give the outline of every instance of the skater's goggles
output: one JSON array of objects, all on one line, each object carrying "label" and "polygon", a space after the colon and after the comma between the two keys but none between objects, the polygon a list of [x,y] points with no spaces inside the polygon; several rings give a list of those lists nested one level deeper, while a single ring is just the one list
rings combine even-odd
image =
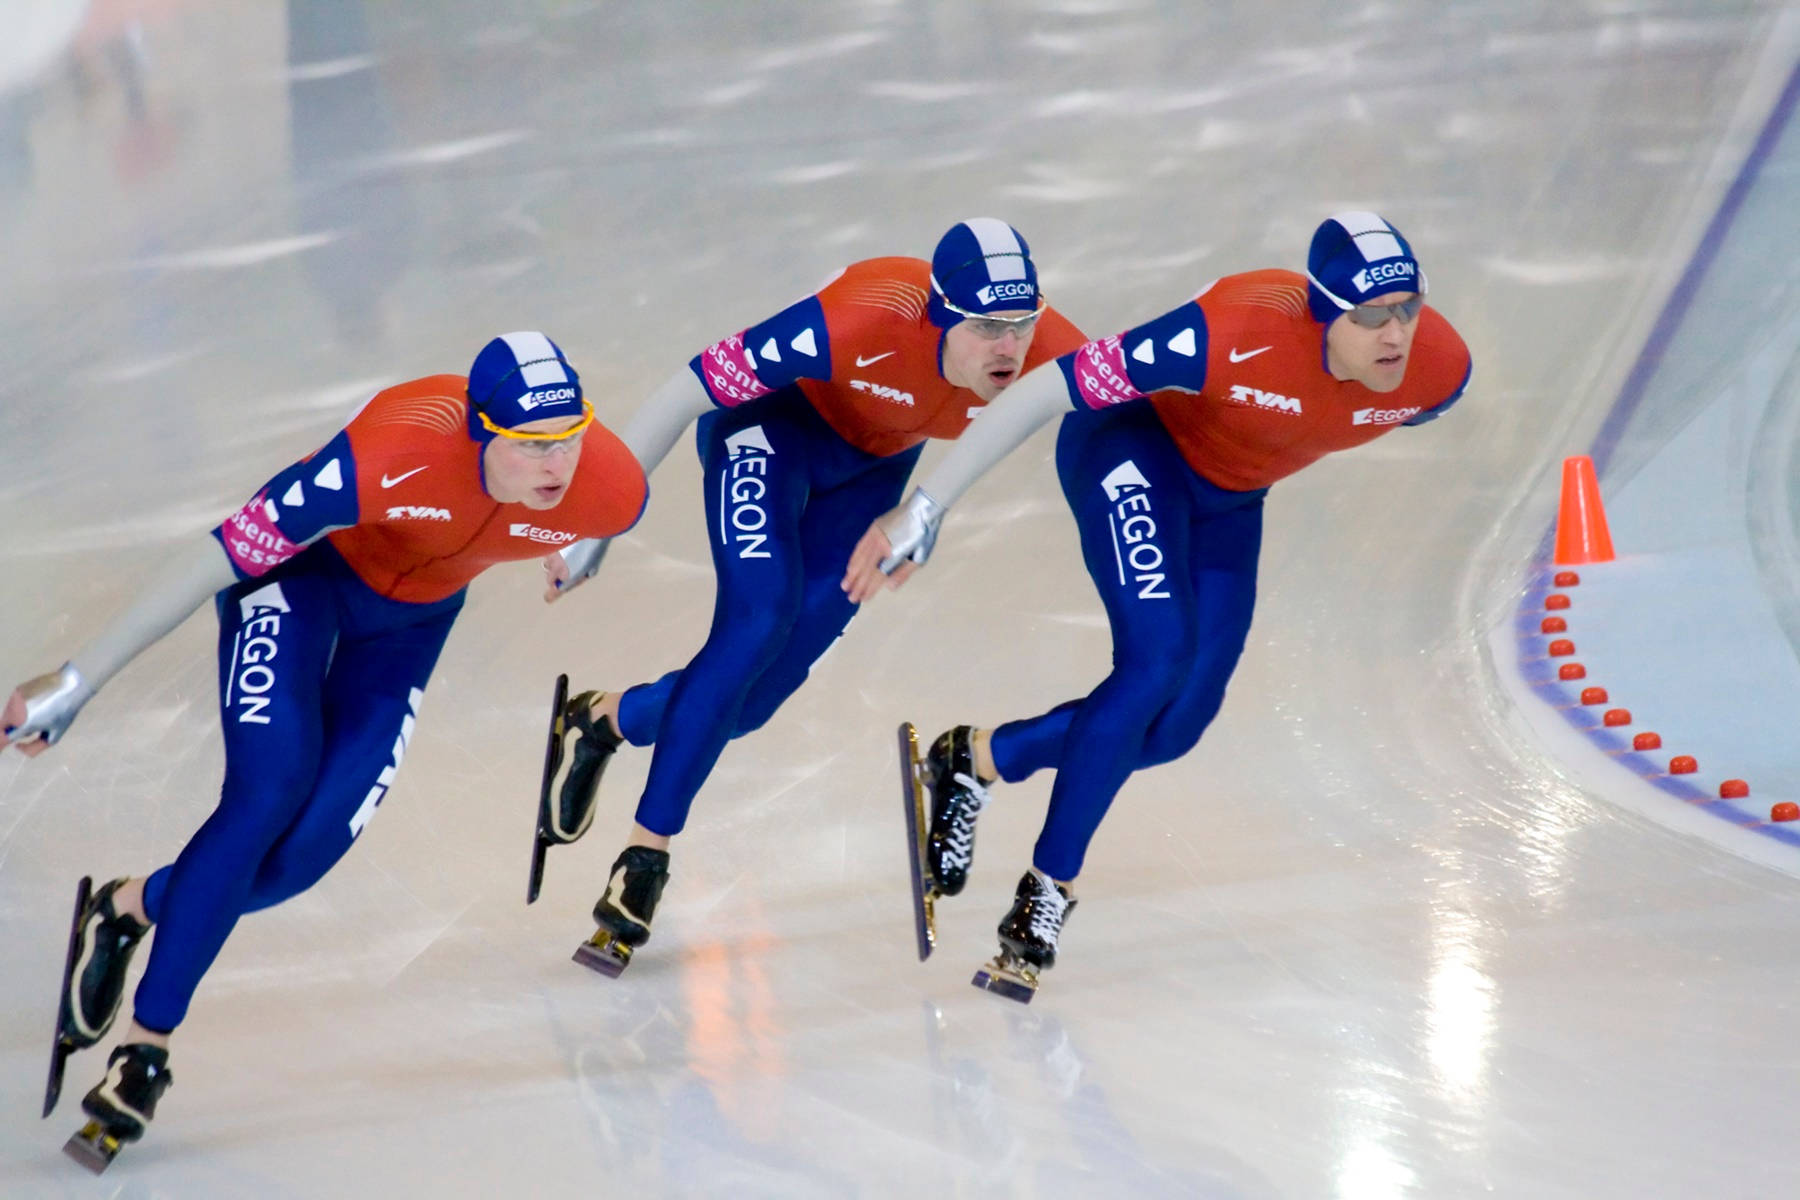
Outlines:
[{"label": "skater's goggles", "polygon": [[1397,303],[1384,305],[1366,304],[1354,305],[1340,297],[1327,288],[1309,270],[1307,279],[1355,324],[1366,329],[1380,329],[1390,320],[1398,319],[1402,324],[1409,324],[1416,319],[1424,303],[1425,295],[1423,275],[1419,276],[1421,289],[1409,299]]},{"label": "skater's goggles", "polygon": [[1379,305],[1365,304],[1353,306],[1344,313],[1357,326],[1369,329],[1378,329],[1386,325],[1389,320],[1396,319],[1402,324],[1409,324],[1416,319],[1424,303],[1424,296],[1416,295],[1411,298],[1394,304]]},{"label": "skater's goggles", "polygon": [[486,414],[478,410],[477,414],[484,428],[496,436],[507,440],[516,450],[529,457],[544,458],[559,450],[577,450],[586,431],[597,417],[591,403],[583,399],[583,415],[572,428],[552,433],[529,432],[504,428],[494,424]]},{"label": "skater's goggles", "polygon": [[1001,316],[971,312],[953,303],[940,291],[936,298],[946,309],[962,318],[962,323],[980,340],[995,341],[1003,337],[1010,331],[1023,338],[1031,333],[1047,304],[1041,299],[1036,311],[1016,316]]}]

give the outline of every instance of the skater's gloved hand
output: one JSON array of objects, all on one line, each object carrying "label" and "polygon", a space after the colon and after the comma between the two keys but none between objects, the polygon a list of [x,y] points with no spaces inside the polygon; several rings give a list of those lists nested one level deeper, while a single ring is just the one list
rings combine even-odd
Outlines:
[{"label": "skater's gloved hand", "polygon": [[0,749],[10,744],[29,756],[36,756],[60,739],[92,694],[73,664],[66,663],[58,671],[37,677],[19,686],[8,699],[0,723]]},{"label": "skater's gloved hand", "polygon": [[853,603],[861,603],[877,594],[883,586],[897,589],[928,559],[934,546],[946,509],[921,489],[915,489],[904,503],[876,520],[858,543],[841,586]]},{"label": "skater's gloved hand", "polygon": [[545,558],[546,590],[544,596],[546,603],[553,603],[562,595],[579,586],[598,571],[612,539],[588,538],[575,543]]}]

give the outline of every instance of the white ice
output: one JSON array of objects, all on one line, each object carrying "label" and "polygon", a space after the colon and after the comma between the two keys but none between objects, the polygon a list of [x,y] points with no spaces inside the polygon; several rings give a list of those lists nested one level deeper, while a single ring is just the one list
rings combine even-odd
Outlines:
[{"label": "white ice", "polygon": [[1029,1009],[969,988],[1041,821],[1048,778],[1002,789],[983,821],[971,887],[941,909],[941,950],[915,963],[891,730],[1017,718],[1087,691],[1107,670],[1108,642],[1041,436],[977,486],[916,582],[878,600],[770,726],[728,750],[681,840],[654,940],[618,982],[568,962],[627,824],[648,756],[618,761],[588,840],[552,853],[544,899],[522,905],[544,707],[555,672],[617,688],[682,664],[703,636],[712,597],[695,462],[681,451],[656,476],[651,511],[587,590],[546,611],[531,566],[482,579],[443,659],[397,787],[350,856],[312,892],[238,927],[175,1041],[173,1087],[148,1138],[95,1181],[58,1153],[101,1055],[77,1056],[59,1114],[37,1119],[73,882],[167,862],[211,807],[220,765],[210,618],[199,615],[122,674],[48,757],[0,756],[0,1193],[9,1196],[646,1195],[710,1196],[1783,1197],[1800,1192],[1793,1128],[1800,882],[1644,816],[1569,772],[1517,716],[1487,638],[1512,613],[1554,502],[1555,464],[1586,446],[1795,60],[1793,7],[1768,0],[1199,4],[1162,0],[754,0],[744,3],[39,0],[0,60],[0,666],[5,683],[54,667],[121,606],[179,536],[217,521],[278,467],[319,445],[373,384],[461,368],[493,333],[541,326],[565,344],[612,422],[705,343],[770,314],[855,257],[926,252],[952,221],[997,214],[1027,233],[1054,301],[1094,335],[1166,311],[1219,273],[1299,262],[1313,224],[1338,208],[1376,208],[1407,232],[1477,360],[1476,389],[1449,418],[1311,468],[1271,495],[1256,628],[1222,716],[1192,755],[1128,782],[1093,847],[1060,962]]}]

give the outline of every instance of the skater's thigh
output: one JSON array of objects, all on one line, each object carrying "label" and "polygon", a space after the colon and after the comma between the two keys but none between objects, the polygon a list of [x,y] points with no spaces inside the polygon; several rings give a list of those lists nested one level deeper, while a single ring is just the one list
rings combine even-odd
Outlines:
[{"label": "skater's thigh", "polygon": [[812,489],[811,460],[816,431],[784,391],[736,410],[711,414],[703,419],[700,435],[708,531],[719,591],[715,612],[715,627],[723,616],[736,621],[785,608],[788,623],[797,609],[803,564],[800,537],[801,517]]},{"label": "skater's thigh", "polygon": [[857,611],[839,585],[855,543],[875,519],[899,503],[919,451],[913,449],[887,459],[871,458],[865,469],[837,487],[812,492],[801,518],[799,538],[804,562],[804,579],[800,609],[778,654],[759,677],[743,709],[735,734],[740,735],[761,727],[806,680],[813,665],[831,648]]},{"label": "skater's thigh", "polygon": [[1191,571],[1198,616],[1199,637],[1180,687],[1151,728],[1144,750],[1145,766],[1171,761],[1191,750],[1221,708],[1226,688],[1245,646],[1254,611],[1263,504],[1259,501],[1199,519],[1194,529]]},{"label": "skater's thigh", "polygon": [[1187,485],[1190,471],[1152,411],[1146,406],[1066,417],[1059,436],[1057,458],[1060,480],[1078,531],[1084,562],[1107,614],[1113,641],[1114,674],[1129,673],[1132,690],[1140,696],[1173,694],[1199,643],[1197,600],[1189,568],[1194,512]]},{"label": "skater's thigh", "polygon": [[226,763],[220,813],[224,815],[251,808],[269,836],[279,832],[311,790],[319,761],[324,680],[341,624],[332,584],[310,556],[302,556],[265,579],[242,583],[221,594],[218,603],[220,626],[218,653],[221,719]]},{"label": "skater's thigh", "polygon": [[323,745],[316,784],[302,812],[262,861],[251,896],[250,909],[265,908],[311,886],[345,853],[388,796],[414,731],[426,686],[456,613],[450,612],[424,624],[340,644],[325,683]]}]

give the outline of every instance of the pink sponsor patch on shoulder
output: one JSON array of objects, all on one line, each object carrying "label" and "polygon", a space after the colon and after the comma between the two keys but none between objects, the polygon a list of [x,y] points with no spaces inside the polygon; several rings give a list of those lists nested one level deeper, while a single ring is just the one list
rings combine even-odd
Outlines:
[{"label": "pink sponsor patch on shoulder", "polygon": [[269,515],[266,497],[259,495],[219,527],[219,537],[234,565],[248,577],[259,577],[299,553],[300,548],[283,536]]},{"label": "pink sponsor patch on shoulder", "polygon": [[741,333],[713,344],[701,353],[700,359],[706,383],[715,401],[724,406],[733,407],[768,394],[774,390],[763,383],[757,375]]},{"label": "pink sponsor patch on shoulder", "polygon": [[1122,346],[1123,334],[1088,342],[1074,352],[1073,373],[1080,399],[1092,409],[1101,409],[1140,398],[1144,394],[1130,382]]}]

